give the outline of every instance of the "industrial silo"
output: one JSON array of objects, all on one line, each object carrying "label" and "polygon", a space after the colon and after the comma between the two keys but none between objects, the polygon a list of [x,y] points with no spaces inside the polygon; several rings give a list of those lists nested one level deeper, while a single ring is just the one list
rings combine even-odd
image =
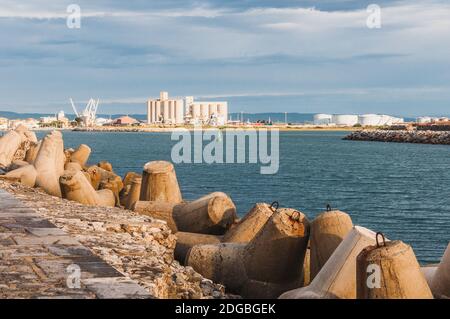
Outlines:
[{"label": "industrial silo", "polygon": [[200,105],[201,119],[204,120],[208,118],[209,118],[209,111],[208,104],[204,103],[203,103],[201,104]]},{"label": "industrial silo", "polygon": [[217,116],[218,114],[218,108],[217,104],[213,103],[212,103],[208,105],[209,112],[209,116],[213,115],[213,114]]},{"label": "industrial silo", "polygon": [[358,124],[358,116],[356,115],[332,115],[332,123],[341,126],[353,126],[357,124]]},{"label": "industrial silo", "polygon": [[176,100],[175,102],[174,100],[174,105],[175,117],[174,117],[176,125],[177,124],[183,124],[184,122],[184,107],[183,100]]},{"label": "industrial silo", "polygon": [[326,125],[331,124],[332,119],[332,115],[328,114],[315,114],[313,117],[314,124],[317,125]]},{"label": "industrial silo", "polygon": [[224,125],[225,124],[227,123],[228,115],[228,106],[227,102],[222,102],[217,104],[218,117],[220,117],[223,121]]}]

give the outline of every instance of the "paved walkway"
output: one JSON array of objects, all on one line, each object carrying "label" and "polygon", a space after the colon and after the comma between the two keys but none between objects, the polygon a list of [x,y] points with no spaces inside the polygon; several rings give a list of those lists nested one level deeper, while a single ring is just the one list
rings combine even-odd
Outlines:
[{"label": "paved walkway", "polygon": [[0,189],[0,298],[150,298],[149,293],[134,281],[125,277],[115,269],[82,245],[75,239],[38,214],[35,210],[27,207],[12,195]]}]

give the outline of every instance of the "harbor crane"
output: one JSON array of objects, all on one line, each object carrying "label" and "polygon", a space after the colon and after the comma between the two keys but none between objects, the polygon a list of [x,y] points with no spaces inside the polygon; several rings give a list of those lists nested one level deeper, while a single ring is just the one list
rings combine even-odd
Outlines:
[{"label": "harbor crane", "polygon": [[87,127],[94,126],[96,118],[97,111],[99,103],[99,99],[95,100],[91,98],[86,105],[85,109],[80,113],[78,112],[76,107],[72,98],[70,98],[70,101],[74,112],[76,116],[76,117],[80,119],[83,125]]}]

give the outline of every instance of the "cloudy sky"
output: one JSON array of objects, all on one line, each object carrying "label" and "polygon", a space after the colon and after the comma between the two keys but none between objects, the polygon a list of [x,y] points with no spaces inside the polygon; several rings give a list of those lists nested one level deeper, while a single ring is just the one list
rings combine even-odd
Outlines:
[{"label": "cloudy sky", "polygon": [[[0,109],[24,112],[54,112],[60,109],[70,111],[69,96],[81,103],[91,97],[101,98],[101,113],[144,113],[144,100],[156,96],[161,89],[177,96],[193,95],[199,98],[229,100],[231,111],[258,112],[276,111],[297,112],[363,113],[368,112],[386,113],[404,116],[450,114],[450,1],[327,0],[323,1],[267,0],[210,0],[206,1],[178,0],[123,1],[117,0],[23,0],[0,0]],[[381,7],[381,29],[367,28],[367,5],[375,3]],[[81,29],[67,28],[67,5],[77,3],[81,9]]]}]

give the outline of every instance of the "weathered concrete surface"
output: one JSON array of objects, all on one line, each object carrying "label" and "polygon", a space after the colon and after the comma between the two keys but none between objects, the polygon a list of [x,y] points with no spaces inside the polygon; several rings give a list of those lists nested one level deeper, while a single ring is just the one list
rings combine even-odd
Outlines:
[{"label": "weathered concrete surface", "polygon": [[[75,238],[53,224],[34,210],[28,207],[12,195],[0,189],[0,298],[143,298],[151,298],[150,294],[135,281],[126,277],[78,242]],[[80,273],[80,282],[79,286],[72,280],[73,272],[70,267],[79,267]]]},{"label": "weathered concrete surface", "polygon": [[[110,297],[105,288],[109,281],[115,283],[118,297],[122,294],[137,296],[136,289],[129,285],[128,278],[139,284],[147,293],[149,297],[160,298],[226,298],[223,286],[217,285],[204,278],[189,267],[183,267],[173,259],[173,251],[175,244],[175,237],[164,222],[126,210],[112,207],[92,207],[50,196],[40,190],[27,187],[18,183],[0,181],[0,188],[12,193],[21,202],[1,199],[0,228],[0,297],[22,297],[26,298],[35,297],[31,291],[38,291],[42,298],[93,298]],[[82,284],[86,291],[67,291],[65,284],[65,270],[74,258],[82,269]],[[32,271],[21,255],[32,258],[37,272],[46,274],[47,280],[43,286],[37,273]],[[84,254],[94,257],[84,261]],[[28,276],[38,281],[25,280]],[[35,244],[28,238],[34,238]],[[17,211],[23,215],[17,216]],[[48,262],[54,259],[54,263]]]}]

